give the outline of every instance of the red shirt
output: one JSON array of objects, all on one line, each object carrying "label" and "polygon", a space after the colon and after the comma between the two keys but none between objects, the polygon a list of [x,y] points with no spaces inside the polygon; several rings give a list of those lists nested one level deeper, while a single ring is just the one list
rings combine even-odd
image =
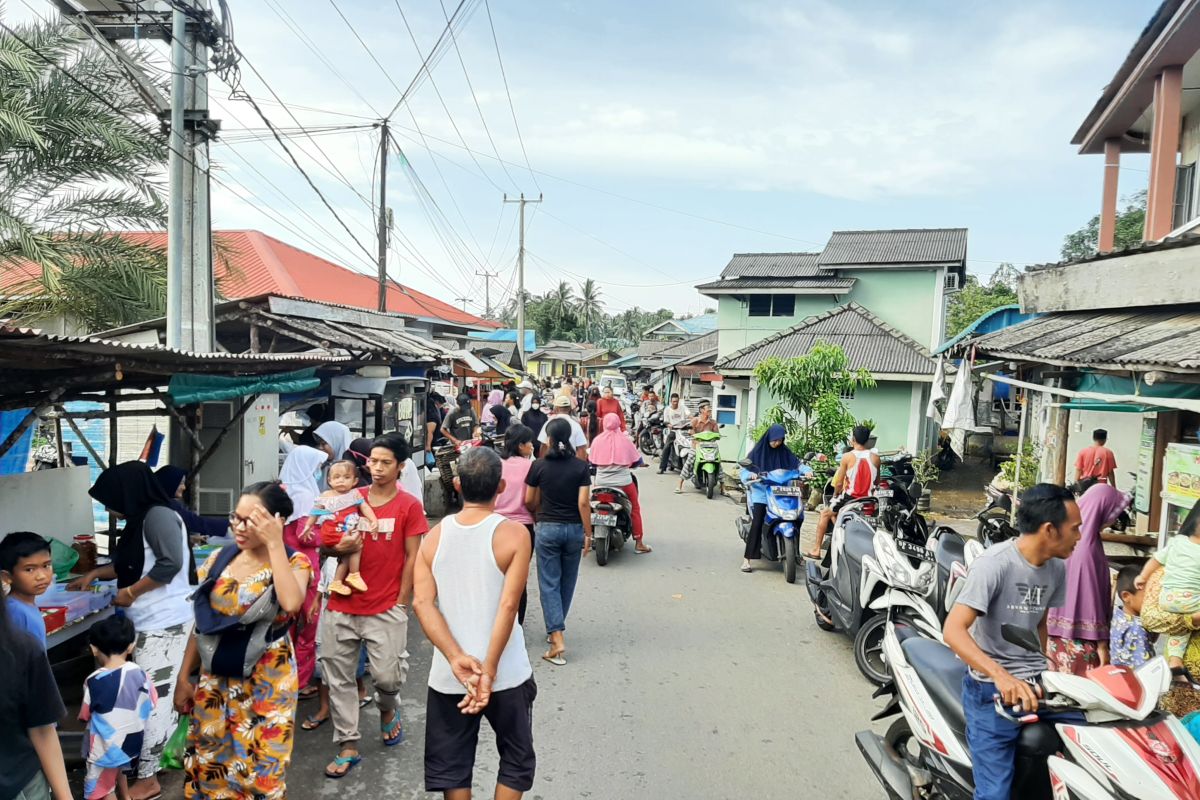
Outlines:
[{"label": "red shirt", "polygon": [[[420,504],[413,496],[399,489],[394,499],[380,506],[371,505],[379,523],[377,533],[364,533],[361,555],[360,573],[368,588],[365,592],[355,592],[347,596],[331,594],[328,606],[329,610],[355,615],[368,616],[383,613],[396,604],[400,593],[401,580],[406,560],[405,542],[408,538],[425,534],[429,528]],[[359,490],[364,497],[368,497],[369,486]]]},{"label": "red shirt", "polygon": [[608,399],[602,398],[596,401],[596,413],[601,423],[600,430],[603,431],[603,419],[609,413],[614,413],[619,417],[620,421],[621,430],[626,430],[626,423],[624,411],[619,400],[615,398]]},{"label": "red shirt", "polygon": [[1083,449],[1076,458],[1076,466],[1080,480],[1095,478],[1107,481],[1109,476],[1115,472],[1116,466],[1115,456],[1106,446],[1095,445]]}]

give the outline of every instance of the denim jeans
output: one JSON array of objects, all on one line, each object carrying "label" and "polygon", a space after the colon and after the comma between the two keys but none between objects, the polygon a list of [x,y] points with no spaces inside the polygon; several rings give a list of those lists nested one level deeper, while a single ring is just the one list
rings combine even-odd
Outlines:
[{"label": "denim jeans", "polygon": [[569,611],[578,577],[584,540],[583,523],[540,522],[536,524],[535,545],[538,562],[538,578],[541,602],[547,634],[565,630],[565,619]]},{"label": "denim jeans", "polygon": [[[972,759],[975,800],[1010,800],[1016,765],[1016,745],[1022,726],[997,715],[994,704],[995,687],[993,683],[976,680],[968,674],[964,676],[962,695],[965,715],[967,743]],[[1085,719],[1081,713],[1073,711],[1047,713],[1039,707],[1038,715],[1042,722],[1080,723]]]}]

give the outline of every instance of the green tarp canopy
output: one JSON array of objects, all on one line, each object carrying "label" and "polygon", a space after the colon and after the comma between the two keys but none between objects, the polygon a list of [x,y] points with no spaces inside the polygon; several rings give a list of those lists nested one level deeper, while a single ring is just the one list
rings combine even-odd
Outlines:
[{"label": "green tarp canopy", "polygon": [[1108,403],[1091,400],[1073,400],[1063,404],[1061,408],[1084,411],[1123,412],[1132,413],[1152,413],[1172,410],[1164,407],[1142,404],[1120,403]]},{"label": "green tarp canopy", "polygon": [[316,377],[316,368],[309,368],[290,372],[265,375],[237,377],[215,375],[177,374],[170,379],[168,390],[173,405],[180,406],[234,399],[265,393],[290,393],[307,392],[320,386],[321,380]]},{"label": "green tarp canopy", "polygon": [[1119,395],[1135,395],[1146,398],[1150,404],[1154,398],[1200,399],[1200,384],[1182,383],[1159,381],[1152,385],[1121,376],[1087,373],[1082,376],[1081,382],[1075,391]]}]

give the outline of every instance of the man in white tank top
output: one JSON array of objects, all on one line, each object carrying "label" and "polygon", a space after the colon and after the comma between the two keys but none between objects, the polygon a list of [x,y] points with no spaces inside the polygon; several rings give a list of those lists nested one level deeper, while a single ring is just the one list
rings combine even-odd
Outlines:
[{"label": "man in white tank top", "polygon": [[536,762],[532,737],[532,705],[537,691],[517,615],[521,595],[528,577],[531,545],[527,528],[494,512],[496,497],[503,489],[501,460],[492,448],[472,448],[460,456],[455,486],[463,500],[463,511],[445,518],[426,535],[415,565],[414,611],[435,650],[429,678],[425,751],[426,791],[444,793],[446,800],[470,800],[480,716],[486,717],[495,732],[500,759],[495,799],[516,800],[532,788]]},{"label": "man in white tank top", "polygon": [[872,493],[879,477],[881,462],[878,454],[866,447],[871,435],[871,429],[861,426],[854,426],[849,441],[853,449],[843,454],[833,480],[834,498],[830,505],[822,511],[817,527],[814,550],[807,554],[809,558],[820,559],[823,542],[835,519],[835,511],[843,499],[865,497]]}]

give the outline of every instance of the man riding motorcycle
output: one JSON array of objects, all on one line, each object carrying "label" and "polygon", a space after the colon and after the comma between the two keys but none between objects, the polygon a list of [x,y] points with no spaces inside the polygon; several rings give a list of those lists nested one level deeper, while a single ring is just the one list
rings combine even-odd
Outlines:
[{"label": "man riding motorcycle", "polygon": [[[1052,712],[1039,706],[1040,687],[1036,682],[1046,668],[1047,611],[1066,602],[1066,559],[1080,539],[1081,514],[1071,492],[1053,484],[1038,484],[1022,494],[1016,517],[1021,536],[991,547],[973,561],[963,589],[944,624],[944,641],[970,669],[963,681],[962,700],[966,722],[966,737],[973,759],[975,800],[1008,800],[1012,791],[1017,743],[1022,724],[1011,717],[1001,716],[996,707],[996,696],[1017,716],[1036,713],[1042,722],[1084,722],[1084,716],[1076,711]],[[1005,640],[1001,627],[1007,624],[1040,632],[1043,652],[1031,653]]]},{"label": "man riding motorcycle", "polygon": [[816,538],[813,551],[808,556],[819,560],[824,539],[832,526],[837,511],[846,500],[863,498],[871,494],[879,477],[881,464],[879,456],[867,447],[872,430],[864,426],[854,426],[849,441],[852,449],[843,455],[833,479],[834,498],[822,512],[817,525]]}]

